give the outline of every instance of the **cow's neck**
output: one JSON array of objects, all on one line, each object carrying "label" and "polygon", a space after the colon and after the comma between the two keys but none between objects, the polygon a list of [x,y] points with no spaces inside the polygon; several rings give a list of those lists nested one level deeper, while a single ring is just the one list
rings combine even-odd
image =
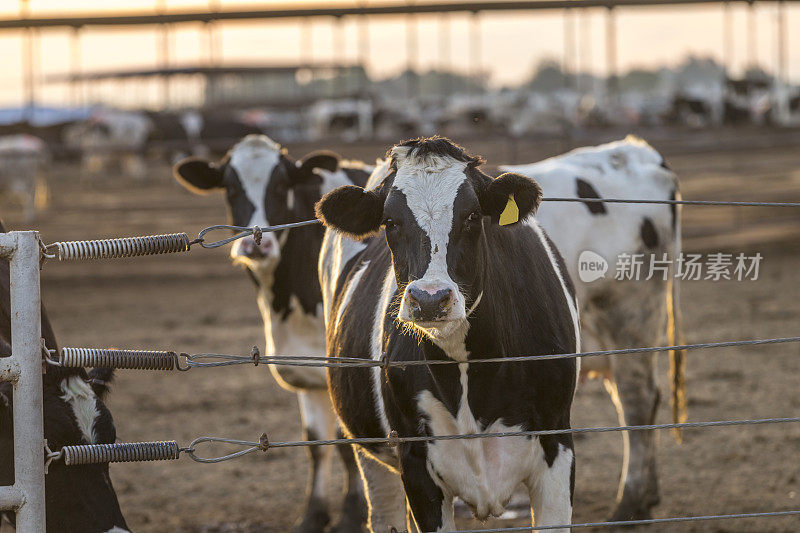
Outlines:
[{"label": "cow's neck", "polygon": [[324,355],[320,352],[324,347],[324,332],[322,308],[322,297],[316,272],[316,265],[320,244],[317,244],[314,234],[309,232],[303,234],[299,231],[305,228],[290,231],[282,248],[282,257],[274,272],[269,275],[262,275],[257,277],[258,291],[257,301],[264,322],[267,354],[294,355],[308,355],[309,350],[314,355]]}]

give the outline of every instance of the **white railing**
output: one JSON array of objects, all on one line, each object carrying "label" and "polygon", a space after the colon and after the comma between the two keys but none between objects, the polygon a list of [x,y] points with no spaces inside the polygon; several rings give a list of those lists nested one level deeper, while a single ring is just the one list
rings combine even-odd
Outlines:
[{"label": "white railing", "polygon": [[12,510],[16,512],[16,525],[18,532],[45,532],[45,492],[43,411],[40,282],[40,242],[36,231],[20,231],[0,235],[0,257],[10,260],[10,296],[12,357],[0,358],[0,381],[13,382],[14,458],[14,485],[0,487],[0,510]]}]

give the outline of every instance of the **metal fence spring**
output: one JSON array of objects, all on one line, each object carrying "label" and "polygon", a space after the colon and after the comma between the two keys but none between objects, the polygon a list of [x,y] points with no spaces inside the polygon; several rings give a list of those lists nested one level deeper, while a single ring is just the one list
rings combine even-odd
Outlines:
[{"label": "metal fence spring", "polygon": [[103,367],[124,369],[172,371],[178,366],[178,356],[174,351],[129,350],[63,347],[58,362],[61,366],[74,368],[79,367]]},{"label": "metal fence spring", "polygon": [[64,446],[61,451],[66,465],[79,465],[118,462],[132,462],[170,460],[179,459],[180,449],[176,441],[157,441],[153,442],[123,443]]},{"label": "metal fence spring", "polygon": [[75,241],[57,242],[47,246],[47,253],[56,252],[52,255],[60,260],[116,258],[182,252],[188,251],[190,247],[189,236],[185,233],[155,235],[85,241]]}]

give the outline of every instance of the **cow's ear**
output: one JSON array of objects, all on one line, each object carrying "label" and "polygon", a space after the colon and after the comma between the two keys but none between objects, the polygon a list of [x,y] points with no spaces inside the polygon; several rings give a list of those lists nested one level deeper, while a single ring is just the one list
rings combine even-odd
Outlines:
[{"label": "cow's ear", "polygon": [[110,385],[114,378],[114,368],[98,367],[94,367],[88,373],[91,386],[96,396],[104,401],[110,391]]},{"label": "cow's ear", "polygon": [[325,195],[315,206],[316,215],[326,227],[332,228],[358,240],[377,233],[381,224],[383,213],[383,199],[378,192],[372,190],[368,191],[360,187],[352,185],[347,185],[336,188]]},{"label": "cow's ear", "polygon": [[214,163],[205,159],[196,157],[189,157],[180,161],[173,166],[173,175],[179,183],[192,192],[202,194],[219,189],[223,187],[223,171]]},{"label": "cow's ear", "polygon": [[508,225],[516,223],[535,213],[542,199],[542,190],[538,183],[529,177],[514,173],[505,173],[490,182],[479,196],[482,211],[491,217],[493,222],[503,225]]},{"label": "cow's ear", "polygon": [[315,151],[305,156],[302,160],[299,167],[303,174],[312,172],[315,169],[319,168],[330,172],[334,172],[338,169],[340,158],[338,155],[333,152],[327,151]]}]

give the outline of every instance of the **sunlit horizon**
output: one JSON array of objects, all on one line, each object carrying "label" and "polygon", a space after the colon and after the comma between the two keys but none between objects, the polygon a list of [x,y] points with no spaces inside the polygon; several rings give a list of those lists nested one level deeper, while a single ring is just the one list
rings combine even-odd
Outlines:
[{"label": "sunlit horizon", "polygon": [[[731,5],[733,49],[723,54],[723,6],[717,5],[620,8],[617,15],[617,62],[620,73],[635,68],[674,67],[688,56],[710,57],[721,63],[726,56],[730,73],[740,76],[753,62],[768,72],[777,73],[778,54],[776,38],[777,3],[755,5],[756,47],[749,49],[748,8],[744,3]],[[481,51],[478,65],[472,64],[471,14],[415,15],[419,52],[412,64],[417,70],[441,69],[467,73],[479,70],[488,74],[491,87],[517,84],[529,77],[536,65],[544,59],[564,60],[564,11],[488,12],[479,14]],[[329,16],[304,20],[286,19],[271,21],[228,21],[215,24],[222,47],[215,50],[218,64],[256,63],[355,62],[359,59],[359,17],[343,17],[340,31]],[[80,62],[83,72],[158,68],[159,28],[151,26],[87,27],[82,30]],[[406,16],[382,16],[368,18],[368,49],[365,66],[372,79],[387,78],[406,69]],[[64,85],[41,85],[42,78],[70,71],[70,28],[41,29],[38,51],[37,100],[47,104],[69,103]],[[298,0],[294,2],[169,0],[164,2],[152,1],[118,0],[113,13],[153,11],[163,5],[167,11],[206,10],[216,5],[224,9],[405,3],[382,0],[347,2],[339,0]],[[605,43],[606,9],[596,7],[572,15],[577,33],[577,64],[568,65],[571,69],[601,75],[607,74]],[[23,104],[23,32],[19,30],[0,31],[0,46],[7,66],[0,75],[0,106]],[[205,31],[200,23],[175,24],[170,34],[170,67],[183,67],[207,64],[208,57]],[[94,13],[110,14],[107,3],[99,0],[63,1],[53,0],[29,0],[29,16],[79,16]],[[800,46],[794,45],[792,28],[800,28],[800,6],[787,5],[788,51],[788,74],[791,82],[800,80]],[[20,12],[18,3],[11,1],[0,7],[1,18],[17,18]],[[445,62],[440,53],[440,32],[449,31],[450,62]],[[342,58],[336,56],[337,31],[343,32]],[[310,50],[304,49],[303,38],[310,31],[313,39]]]}]

